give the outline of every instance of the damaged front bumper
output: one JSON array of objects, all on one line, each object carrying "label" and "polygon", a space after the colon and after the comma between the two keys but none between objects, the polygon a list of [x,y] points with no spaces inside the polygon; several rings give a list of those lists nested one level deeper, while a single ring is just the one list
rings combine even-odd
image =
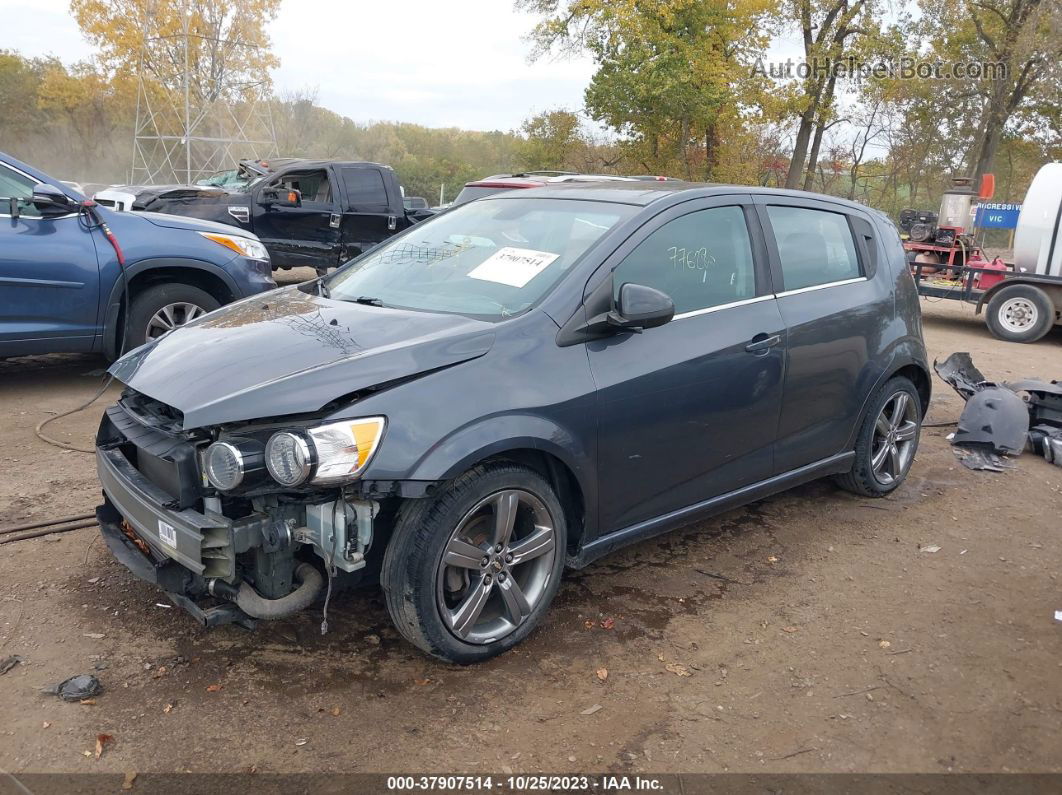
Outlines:
[{"label": "damaged front bumper", "polygon": [[339,587],[355,583],[363,574],[381,504],[338,487],[274,490],[262,478],[242,492],[220,493],[202,475],[201,453],[214,437],[204,432],[186,433],[168,424],[174,412],[151,404],[134,392],[106,411],[97,436],[97,472],[106,499],[96,512],[103,536],[114,555],[137,576],[158,586],[206,627],[235,622],[250,627],[256,619],[279,619],[306,608],[323,590],[323,571]]},{"label": "damaged front bumper", "polygon": [[235,548],[228,540],[248,535],[253,528],[246,524],[237,531],[232,521],[222,516],[186,509],[178,511],[165,507],[173,499],[134,468],[120,451],[97,449],[97,469],[105,495],[104,503],[97,508],[96,513],[103,538],[115,558],[139,578],[160,587],[174,603],[189,612],[201,625],[209,627],[233,622],[253,629],[255,621],[231,602],[203,608],[197,600],[210,594],[209,580],[223,574],[231,578],[235,573]]}]

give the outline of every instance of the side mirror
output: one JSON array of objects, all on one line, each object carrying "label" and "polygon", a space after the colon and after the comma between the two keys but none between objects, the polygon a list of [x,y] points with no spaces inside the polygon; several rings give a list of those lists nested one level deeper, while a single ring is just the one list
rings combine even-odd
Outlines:
[{"label": "side mirror", "polygon": [[674,303],[666,293],[651,287],[634,283],[624,283],[621,287],[614,309],[608,314],[608,322],[610,326],[625,329],[647,329],[663,325],[671,321],[675,313]]},{"label": "side mirror", "polygon": [[301,207],[302,203],[301,192],[295,189],[267,188],[263,190],[259,199],[259,203],[264,206],[291,207]]},{"label": "side mirror", "polygon": [[51,185],[44,183],[40,183],[34,186],[30,202],[44,217],[65,215],[77,211],[77,202],[71,199],[61,190]]}]

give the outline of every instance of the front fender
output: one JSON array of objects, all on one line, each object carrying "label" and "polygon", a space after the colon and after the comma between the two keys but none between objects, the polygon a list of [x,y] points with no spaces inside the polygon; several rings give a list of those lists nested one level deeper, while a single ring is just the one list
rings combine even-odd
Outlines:
[{"label": "front fender", "polygon": [[[594,452],[590,447],[595,439],[584,439],[556,419],[527,413],[514,413],[483,418],[456,431],[432,447],[408,472],[405,481],[436,482],[452,479],[488,458],[509,452],[533,450],[548,454],[561,462],[573,475],[582,494],[585,512],[585,528],[588,533],[596,524],[597,496],[593,468]],[[371,469],[366,474],[366,480],[373,477]]]},{"label": "front fender", "polygon": [[581,438],[554,420],[532,414],[508,414],[486,418],[458,430],[436,445],[411,468],[409,479],[435,481],[451,479],[470,468],[479,461],[505,451],[525,449],[539,450],[555,456],[571,469],[583,489],[589,476],[592,458]]},{"label": "front fender", "polygon": [[[124,276],[119,272],[112,285],[107,300],[104,318],[103,354],[111,361],[116,357],[119,339],[119,324],[123,302],[124,287],[140,274],[153,270],[168,268],[190,269],[210,274],[223,282],[232,295],[239,297],[241,293],[233,278],[224,268],[204,260],[180,257],[162,257],[145,259],[123,266]],[[121,267],[114,262],[114,267]]]}]

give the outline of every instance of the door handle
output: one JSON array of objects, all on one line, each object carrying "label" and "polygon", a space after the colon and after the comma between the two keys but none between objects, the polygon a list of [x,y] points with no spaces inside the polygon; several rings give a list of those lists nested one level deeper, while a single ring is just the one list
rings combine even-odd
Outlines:
[{"label": "door handle", "polygon": [[764,333],[759,333],[745,346],[745,351],[759,355],[765,354],[771,348],[781,342],[781,336],[777,334],[770,336]]}]

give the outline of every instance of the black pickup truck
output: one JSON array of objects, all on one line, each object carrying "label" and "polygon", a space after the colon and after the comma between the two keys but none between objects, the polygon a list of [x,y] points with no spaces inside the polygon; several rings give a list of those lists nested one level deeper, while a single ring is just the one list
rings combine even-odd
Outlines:
[{"label": "black pickup truck", "polygon": [[278,159],[267,162],[259,161],[237,170],[224,188],[209,185],[118,187],[96,193],[97,202],[119,209],[169,213],[225,223],[255,233],[268,249],[274,269],[309,266],[323,273],[434,213],[427,209],[406,209],[397,174],[388,166],[370,162]]}]

